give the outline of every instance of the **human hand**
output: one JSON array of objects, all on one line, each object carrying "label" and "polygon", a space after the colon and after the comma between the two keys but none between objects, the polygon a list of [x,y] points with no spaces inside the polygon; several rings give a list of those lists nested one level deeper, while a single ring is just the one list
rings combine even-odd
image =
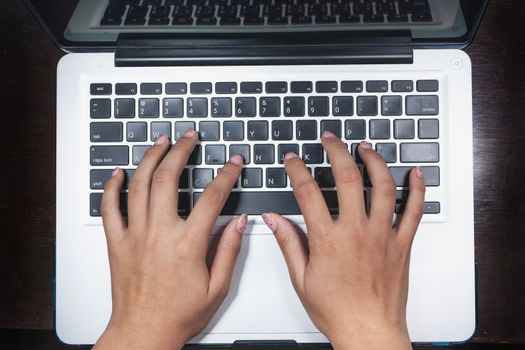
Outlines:
[{"label": "human hand", "polygon": [[306,223],[308,234],[308,250],[303,246],[300,235],[291,223],[276,213],[263,214],[263,219],[274,233],[286,260],[293,285],[308,314],[316,326],[331,342],[335,349],[410,349],[406,320],[406,305],[408,290],[408,276],[411,245],[423,212],[425,188],[421,168],[411,170],[409,182],[410,190],[404,213],[399,223],[393,226],[396,189],[388,168],[381,156],[372,149],[369,143],[364,142],[357,148],[373,184],[370,214],[366,214],[361,175],[345,144],[331,133],[324,133],[322,143],[329,157],[336,182],[339,205],[339,216],[336,221],[331,218],[320,190],[301,159],[296,154],[286,154],[285,165],[293,189]]},{"label": "human hand", "polygon": [[185,165],[198,140],[196,132],[191,130],[168,151],[171,142],[163,136],[149,149],[134,174],[129,187],[128,214],[128,225],[123,219],[119,210],[119,193],[124,180],[124,172],[117,168],[105,187],[101,208],[109,255],[113,309],[110,321],[104,333],[95,345],[95,349],[171,349],[180,348],[207,325],[228,292],[234,266],[241,244],[241,238],[247,222],[246,214],[234,218],[226,227],[220,239],[212,265],[209,270],[205,261],[208,248],[208,237],[229,194],[242,169],[243,159],[240,155],[233,156],[216,177],[206,188],[186,220],[178,217],[178,182]]}]

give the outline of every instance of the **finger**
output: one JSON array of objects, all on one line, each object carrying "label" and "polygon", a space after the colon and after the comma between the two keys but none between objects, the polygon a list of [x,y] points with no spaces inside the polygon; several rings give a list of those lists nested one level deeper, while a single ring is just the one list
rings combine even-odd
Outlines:
[{"label": "finger", "polygon": [[224,230],[219,241],[214,259],[210,271],[210,277],[209,294],[212,299],[224,299],[229,289],[236,261],[241,247],[242,235],[244,233],[247,223],[247,215],[243,214],[231,220]]},{"label": "finger", "polygon": [[121,239],[126,229],[126,225],[124,220],[120,211],[120,193],[125,175],[121,169],[116,168],[107,182],[104,188],[104,192],[102,196],[101,205],[101,211],[104,229],[109,247],[113,241]]},{"label": "finger", "polygon": [[372,193],[370,211],[370,219],[383,225],[385,224],[392,225],[393,215],[395,207],[395,203],[396,187],[389,170],[382,156],[371,148],[371,144],[363,140],[357,149],[365,165],[372,184]]},{"label": "finger", "polygon": [[167,154],[153,173],[151,188],[149,209],[151,221],[156,223],[165,224],[179,218],[177,211],[178,205],[178,185],[181,174],[198,140],[196,132],[191,129],[184,133],[182,138],[178,140]]},{"label": "finger", "polygon": [[272,230],[281,250],[286,262],[292,283],[297,292],[303,293],[304,287],[304,273],[308,260],[308,256],[300,236],[300,234],[291,223],[280,215],[275,213],[264,213],[262,217],[267,226]]},{"label": "finger", "polygon": [[215,224],[218,217],[230,193],[233,186],[239,177],[243,166],[243,159],[241,155],[233,155],[230,159],[218,173],[217,177],[207,185],[187,219],[187,223],[191,230],[190,234],[194,235],[202,244],[207,244],[207,237]]},{"label": "finger", "polygon": [[169,146],[168,137],[163,135],[158,138],[153,146],[148,149],[136,170],[130,182],[128,192],[128,220],[129,226],[134,226],[145,227],[148,218],[151,181],[153,173],[165,154]]},{"label": "finger", "polygon": [[335,180],[337,188],[338,201],[340,210],[339,221],[348,222],[362,222],[366,217],[362,179],[360,171],[352,157],[348,151],[348,146],[331,132],[325,132],[322,136],[322,143],[328,155]]},{"label": "finger", "polygon": [[415,235],[424,211],[424,204],[425,190],[424,175],[422,170],[419,166],[411,170],[409,177],[409,193],[403,214],[397,228],[397,233],[399,237],[406,240],[411,243]]},{"label": "finger", "polygon": [[297,154],[291,152],[285,155],[285,168],[290,180],[291,185],[293,189],[294,194],[304,218],[309,232],[317,234],[321,234],[325,228],[330,226],[333,222],[327,207],[323,196],[317,184],[305,166],[304,162],[299,158]]}]

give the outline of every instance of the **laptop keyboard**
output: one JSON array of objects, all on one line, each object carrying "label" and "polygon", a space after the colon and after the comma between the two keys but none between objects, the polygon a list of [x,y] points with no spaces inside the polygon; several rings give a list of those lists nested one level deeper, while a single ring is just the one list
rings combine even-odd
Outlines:
[{"label": "laptop keyboard", "polygon": [[[327,129],[346,142],[362,172],[365,189],[371,188],[370,179],[356,151],[360,141],[368,140],[387,162],[397,187],[396,213],[402,213],[407,194],[408,172],[417,164],[423,165],[425,182],[428,187],[440,187],[439,81],[432,79],[419,80],[319,81],[260,81],[104,83],[90,83],[90,192],[89,204],[90,216],[100,216],[100,204],[103,188],[114,167],[119,166],[126,172],[121,207],[126,214],[128,183],[146,151],[160,135],[167,135],[173,140],[178,140],[189,127],[197,130],[201,141],[192,154],[180,180],[179,214],[187,215],[205,187],[213,178],[231,155],[242,154],[245,160],[245,168],[223,210],[222,215],[232,215],[242,213],[259,214],[269,210],[291,215],[300,213],[284,169],[283,160],[286,153],[292,151],[300,155],[321,188],[330,211],[334,214],[339,213],[334,180],[328,160],[320,142],[320,135]],[[442,210],[440,201],[429,200],[425,205],[425,214],[438,214]],[[369,191],[365,190],[366,200]]]},{"label": "laptop keyboard", "polygon": [[244,26],[251,27],[292,25],[290,26],[319,24],[336,25],[343,25],[363,23],[406,23],[433,22],[432,14],[427,0],[334,0],[330,1],[318,0],[110,0],[100,23],[101,26],[173,26],[177,27],[200,26],[209,26],[232,27]]}]

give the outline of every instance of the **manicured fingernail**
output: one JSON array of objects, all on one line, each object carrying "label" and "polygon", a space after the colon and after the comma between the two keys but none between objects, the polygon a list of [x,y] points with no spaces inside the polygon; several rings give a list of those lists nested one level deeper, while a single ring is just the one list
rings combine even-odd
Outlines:
[{"label": "manicured fingernail", "polygon": [[184,132],[183,137],[192,137],[194,135],[195,131],[192,129],[188,129],[188,130]]},{"label": "manicured fingernail", "polygon": [[247,224],[247,215],[245,214],[243,214],[238,217],[236,225],[236,228],[239,233],[243,233],[245,231]]},{"label": "manicured fingernail", "polygon": [[235,154],[237,155],[233,155],[230,159],[230,163],[231,162],[234,164],[238,165],[242,164],[244,159],[242,155],[238,154]]},{"label": "manicured fingernail", "polygon": [[121,169],[117,167],[117,168],[114,169],[112,173],[112,176],[117,176],[120,172]]},{"label": "manicured fingernail", "polygon": [[360,145],[358,146],[364,149],[370,149],[372,148],[372,144],[366,141],[361,141]]},{"label": "manicured fingernail", "polygon": [[329,138],[331,138],[335,136],[336,135],[331,132],[327,130],[325,130],[322,135],[322,137]]},{"label": "manicured fingernail", "polygon": [[298,155],[296,153],[292,152],[288,152],[285,156],[285,159],[288,160],[296,158],[298,158]]},{"label": "manicured fingernail", "polygon": [[423,178],[423,170],[421,166],[416,166],[416,175],[421,178]]},{"label": "manicured fingernail", "polygon": [[163,135],[162,135],[160,136],[159,136],[155,142],[155,145],[161,145],[165,143],[167,139],[167,136]]},{"label": "manicured fingernail", "polygon": [[263,219],[266,224],[272,231],[274,233],[277,227],[277,224],[269,214],[265,213],[263,213],[262,216]]}]

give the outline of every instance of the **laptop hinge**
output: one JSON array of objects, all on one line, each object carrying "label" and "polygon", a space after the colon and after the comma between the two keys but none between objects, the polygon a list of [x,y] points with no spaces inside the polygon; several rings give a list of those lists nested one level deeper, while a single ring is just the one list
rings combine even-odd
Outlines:
[{"label": "laptop hinge", "polygon": [[327,64],[409,64],[413,62],[413,51],[409,44],[410,37],[389,35],[371,45],[365,38],[345,33],[345,36],[338,35],[330,36],[330,40],[324,40],[319,36],[315,36],[305,39],[305,34],[301,38],[281,36],[251,38],[239,37],[197,37],[157,38],[149,36],[134,37],[125,35],[119,37],[115,54],[115,66],[121,67],[144,66],[204,66],[227,65],[304,65]]}]

